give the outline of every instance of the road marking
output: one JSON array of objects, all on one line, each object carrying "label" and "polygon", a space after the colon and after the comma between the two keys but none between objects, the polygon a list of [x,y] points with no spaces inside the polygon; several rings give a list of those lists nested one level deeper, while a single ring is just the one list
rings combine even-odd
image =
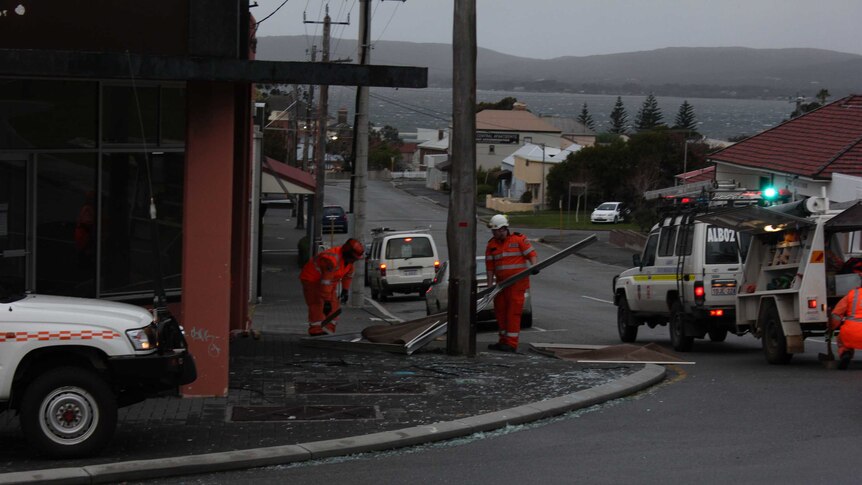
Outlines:
[{"label": "road marking", "polygon": [[524,331],[535,330],[533,331],[544,332],[564,332],[568,330],[566,329],[555,329],[551,330],[549,329],[545,329],[538,327],[533,326],[533,327],[528,328],[524,329]]},{"label": "road marking", "polygon": [[582,298],[588,299],[604,303],[613,304],[614,302],[609,300],[601,299],[588,296],[584,295],[582,295]]}]

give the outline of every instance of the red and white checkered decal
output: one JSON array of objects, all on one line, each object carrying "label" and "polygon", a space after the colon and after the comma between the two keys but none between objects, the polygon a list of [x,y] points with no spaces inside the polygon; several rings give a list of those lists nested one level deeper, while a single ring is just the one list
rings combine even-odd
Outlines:
[{"label": "red and white checkered decal", "polygon": [[67,340],[83,340],[102,339],[109,340],[120,337],[119,333],[110,330],[98,331],[87,330],[73,331],[64,330],[52,332],[48,331],[30,332],[4,332],[0,331],[0,343],[7,342],[47,341],[56,340],[64,341]]}]

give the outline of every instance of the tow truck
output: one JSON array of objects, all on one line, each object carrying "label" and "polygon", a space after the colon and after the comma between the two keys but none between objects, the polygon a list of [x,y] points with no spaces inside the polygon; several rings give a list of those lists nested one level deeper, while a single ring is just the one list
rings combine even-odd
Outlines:
[{"label": "tow truck", "polygon": [[748,330],[761,341],[765,359],[771,364],[787,364],[795,354],[805,352],[805,338],[825,335],[830,310],[850,289],[860,286],[860,275],[857,271],[862,253],[859,237],[862,226],[862,202],[858,201],[836,205],[823,196],[769,207],[752,206],[720,210],[698,216],[700,222],[736,230],[751,236],[735,306],[737,331]]}]

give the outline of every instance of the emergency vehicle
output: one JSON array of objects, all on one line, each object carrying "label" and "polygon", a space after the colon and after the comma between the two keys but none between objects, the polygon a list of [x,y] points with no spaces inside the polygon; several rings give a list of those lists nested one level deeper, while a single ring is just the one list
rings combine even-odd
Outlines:
[{"label": "emergency vehicle", "polygon": [[812,197],[801,201],[769,207],[746,207],[717,211],[697,217],[703,223],[736,230],[752,235],[735,304],[737,329],[746,329],[761,340],[765,358],[770,364],[786,364],[795,354],[805,352],[805,337],[821,336],[826,332],[830,310],[850,289],[860,286],[860,272],[862,265],[859,232],[862,228],[862,201],[830,206],[830,201],[824,197]]},{"label": "emergency vehicle", "polygon": [[715,342],[723,342],[730,332],[741,336],[747,329],[737,327],[735,317],[735,298],[742,271],[743,256],[740,252],[740,236],[734,229],[699,221],[697,216],[720,207],[747,206],[761,201],[760,193],[744,190],[718,191],[711,194],[705,192],[699,197],[678,197],[666,199],[661,220],[651,229],[642,254],[633,256],[634,267],[613,278],[614,303],[617,307],[617,329],[622,342],[636,341],[639,326],[646,325],[652,328],[667,325],[672,346],[676,351],[688,351],[692,349],[694,340],[708,337]]},{"label": "emergency vehicle", "polygon": [[36,450],[51,457],[64,458],[92,455],[103,448],[112,436],[117,423],[117,409],[166,392],[176,393],[177,387],[195,381],[196,369],[179,324],[164,307],[150,312],[138,306],[110,301],[32,294],[4,294],[0,293],[0,410],[17,410],[24,436]]}]

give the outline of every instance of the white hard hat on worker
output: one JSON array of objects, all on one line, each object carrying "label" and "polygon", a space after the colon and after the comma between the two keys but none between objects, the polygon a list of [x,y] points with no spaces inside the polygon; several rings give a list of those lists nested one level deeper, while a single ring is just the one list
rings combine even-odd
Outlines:
[{"label": "white hard hat on worker", "polygon": [[502,214],[496,214],[489,220],[488,227],[493,230],[504,228],[509,226],[509,222],[506,216]]}]

